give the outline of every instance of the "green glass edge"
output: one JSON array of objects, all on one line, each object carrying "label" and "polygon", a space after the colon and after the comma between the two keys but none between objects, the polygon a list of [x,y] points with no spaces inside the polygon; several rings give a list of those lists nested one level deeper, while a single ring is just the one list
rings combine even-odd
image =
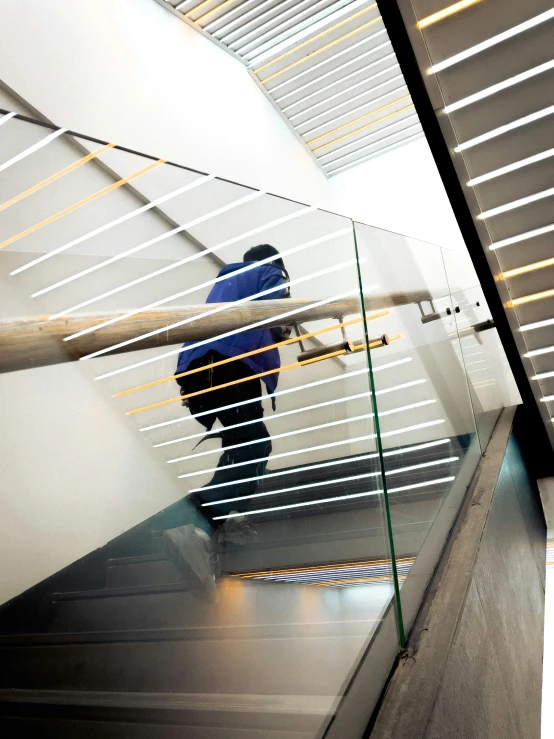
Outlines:
[{"label": "green glass edge", "polygon": [[400,590],[394,543],[384,459],[381,437],[378,409],[369,341],[370,341],[366,316],[362,277],[360,269],[360,263],[356,232],[356,225],[352,220],[357,275],[361,301],[367,361],[369,370],[369,380],[377,443],[378,458],[381,468],[386,523],[389,541],[397,617],[397,628],[399,642],[401,649],[405,649],[406,643],[400,594]]}]

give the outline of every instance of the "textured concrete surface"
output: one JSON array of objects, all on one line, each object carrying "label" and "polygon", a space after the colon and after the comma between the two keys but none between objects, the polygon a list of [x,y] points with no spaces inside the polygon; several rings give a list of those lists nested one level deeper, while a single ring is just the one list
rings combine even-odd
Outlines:
[{"label": "textured concrete surface", "polygon": [[510,436],[511,418],[509,411],[504,411],[478,470],[468,502],[461,514],[421,615],[410,642],[410,658],[402,661],[392,678],[371,736],[378,739],[540,739],[546,530],[536,483],[529,478],[516,441]]}]

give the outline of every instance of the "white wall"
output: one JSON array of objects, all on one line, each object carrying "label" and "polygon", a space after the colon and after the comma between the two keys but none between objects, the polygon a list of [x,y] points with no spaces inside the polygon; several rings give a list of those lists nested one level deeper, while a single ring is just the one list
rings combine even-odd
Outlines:
[{"label": "white wall", "polygon": [[459,231],[426,142],[421,139],[327,180],[317,164],[265,98],[242,64],[151,0],[95,0],[94,4],[60,0],[32,4],[32,9],[16,0],[0,0],[0,78],[56,123],[288,197],[323,207],[371,224],[453,248],[463,247]]}]

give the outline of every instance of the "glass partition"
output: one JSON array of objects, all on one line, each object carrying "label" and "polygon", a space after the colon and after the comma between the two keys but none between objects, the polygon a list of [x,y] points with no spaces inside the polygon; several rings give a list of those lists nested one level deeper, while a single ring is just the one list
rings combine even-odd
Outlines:
[{"label": "glass partition", "polygon": [[[25,413],[17,403],[5,402],[11,457],[10,480],[18,480],[16,518],[38,534],[38,544],[61,569],[92,550],[125,537],[125,557],[106,559],[106,588],[62,594],[53,630],[78,633],[95,643],[95,631],[156,633],[157,651],[137,649],[134,661],[113,675],[112,689],[203,695],[215,713],[240,696],[238,730],[294,730],[315,738],[327,730],[360,737],[405,639],[500,407],[518,401],[495,331],[474,332],[489,314],[470,267],[452,269],[452,258],[437,247],[81,135],[55,130],[13,116],[0,120],[0,273],[3,289],[0,378],[6,399],[26,396]],[[84,664],[78,690],[102,690]],[[74,690],[68,670],[59,677],[60,685]],[[204,645],[198,654],[191,645],[191,633]],[[29,505],[27,490],[41,492]],[[51,462],[63,459],[62,473]]]}]

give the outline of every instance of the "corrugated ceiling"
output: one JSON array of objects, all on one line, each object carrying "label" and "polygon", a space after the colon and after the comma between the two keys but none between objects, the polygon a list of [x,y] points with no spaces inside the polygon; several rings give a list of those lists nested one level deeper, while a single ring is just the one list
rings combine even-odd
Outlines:
[{"label": "corrugated ceiling", "polygon": [[328,175],[336,173],[422,135],[422,129],[376,4],[363,0],[187,0],[171,0],[167,5],[179,13],[183,19],[232,53],[243,62],[271,101]]}]

